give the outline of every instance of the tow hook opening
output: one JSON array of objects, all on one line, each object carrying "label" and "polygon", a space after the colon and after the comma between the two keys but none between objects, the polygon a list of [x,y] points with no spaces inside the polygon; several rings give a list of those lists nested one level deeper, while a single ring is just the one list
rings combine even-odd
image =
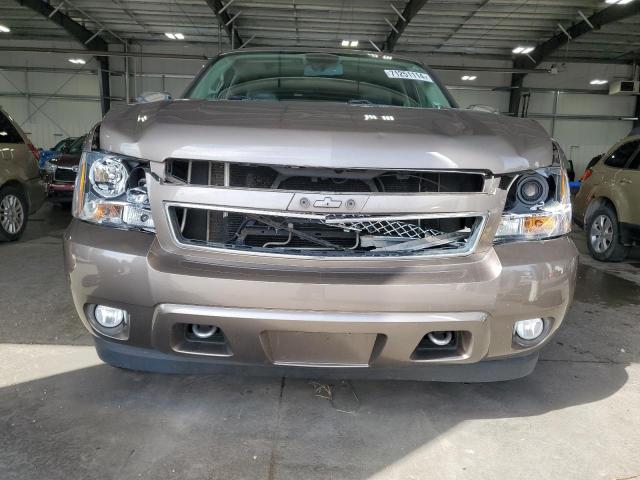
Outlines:
[{"label": "tow hook opening", "polygon": [[192,324],[188,326],[193,336],[200,340],[206,340],[212,338],[218,330],[217,326],[196,324]]},{"label": "tow hook opening", "polygon": [[448,345],[452,342],[453,338],[453,332],[449,331],[443,331],[439,332],[431,332],[427,334],[427,337],[430,342],[437,346],[443,347]]},{"label": "tow hook opening", "polygon": [[173,351],[192,355],[215,356],[222,356],[227,357],[232,355],[229,343],[222,330],[217,325],[195,323],[191,324],[181,323],[176,323],[173,327],[171,346]]},{"label": "tow hook opening", "polygon": [[426,333],[412,354],[412,360],[433,360],[459,357],[463,355],[470,345],[471,333],[464,331],[434,331]]}]

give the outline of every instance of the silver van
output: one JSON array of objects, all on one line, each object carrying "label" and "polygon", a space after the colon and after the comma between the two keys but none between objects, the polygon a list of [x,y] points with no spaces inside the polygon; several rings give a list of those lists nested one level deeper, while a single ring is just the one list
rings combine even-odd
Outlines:
[{"label": "silver van", "polygon": [[21,237],[26,227],[28,216],[39,209],[46,197],[45,185],[40,175],[38,164],[38,152],[25,134],[11,117],[0,108],[0,240],[16,241]]}]

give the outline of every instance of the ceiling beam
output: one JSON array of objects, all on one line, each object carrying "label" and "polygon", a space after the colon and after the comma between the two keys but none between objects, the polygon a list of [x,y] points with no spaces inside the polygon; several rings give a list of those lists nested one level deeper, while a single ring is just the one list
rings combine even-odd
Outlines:
[{"label": "ceiling beam", "polygon": [[[575,24],[566,30],[571,39],[574,40],[594,30],[598,30],[602,27],[608,24],[617,22],[636,15],[640,15],[640,2],[634,2],[624,5],[613,5],[598,12],[589,17],[588,21],[584,20]],[[531,58],[523,57],[518,58],[517,63],[522,63],[524,67],[528,66],[531,67],[532,59],[535,67],[569,42],[569,38],[564,32],[560,32],[549,40],[537,46],[535,50],[530,54]]]},{"label": "ceiling beam", "polygon": [[491,0],[482,0],[481,4],[475,8],[471,14],[466,16],[458,27],[454,29],[454,31],[450,33],[447,37],[436,49],[437,51],[446,46],[448,42],[458,34],[476,14],[486,6]]},{"label": "ceiling beam", "polygon": [[[215,14],[221,27],[224,28],[229,38],[229,41],[233,48],[239,48],[244,44],[238,32],[238,28],[234,28],[235,22],[235,17],[231,17],[227,8],[223,5],[222,0],[206,0],[207,4]],[[226,2],[228,7],[230,2]]]},{"label": "ceiling beam", "polygon": [[[57,9],[41,0],[15,0],[21,5],[29,8],[47,18],[61,27],[77,41],[82,44],[85,49],[96,51],[108,51],[108,44],[97,34],[100,32],[92,32],[60,11],[61,2]],[[107,113],[110,108],[110,96],[109,61],[107,57],[95,57],[100,69],[100,75],[98,76],[101,102],[101,110],[103,115]]]},{"label": "ceiling beam", "polygon": [[395,25],[391,30],[385,42],[384,42],[382,50],[389,52],[393,51],[397,42],[407,26],[413,18],[414,18],[427,2],[429,0],[410,0],[403,11],[401,17],[399,17]]},{"label": "ceiling beam", "polygon": [[[570,37],[572,41],[594,30],[598,30],[604,26],[640,14],[640,2],[634,2],[624,5],[612,5],[592,15],[587,19],[573,25],[564,32],[561,32],[538,46],[529,56],[518,56],[513,65],[515,69],[536,67],[569,42]],[[509,111],[512,115],[517,116],[520,103],[521,93],[526,73],[512,75]]]},{"label": "ceiling beam", "polygon": [[82,44],[88,49],[93,50],[108,50],[108,44],[104,40],[75,21],[61,11],[61,9],[57,9],[42,0],[15,0],[19,4],[29,8],[47,18],[61,27],[75,39]]}]

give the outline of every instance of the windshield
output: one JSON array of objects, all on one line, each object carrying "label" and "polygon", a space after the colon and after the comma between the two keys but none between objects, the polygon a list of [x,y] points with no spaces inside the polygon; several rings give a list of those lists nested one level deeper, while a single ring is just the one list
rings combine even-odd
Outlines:
[{"label": "windshield", "polygon": [[427,108],[448,108],[452,105],[430,73],[418,64],[386,55],[373,53],[365,54],[290,53],[274,52],[252,52],[225,56],[211,64],[186,94],[186,98],[211,100],[310,101],[346,103],[357,105],[379,105]]},{"label": "windshield", "polygon": [[76,154],[81,153],[86,136],[82,136],[73,141],[73,142],[69,147],[67,153],[72,154]]},{"label": "windshield", "polygon": [[73,138],[65,138],[56,144],[51,150],[57,151],[65,153],[68,148],[72,143],[75,139]]}]

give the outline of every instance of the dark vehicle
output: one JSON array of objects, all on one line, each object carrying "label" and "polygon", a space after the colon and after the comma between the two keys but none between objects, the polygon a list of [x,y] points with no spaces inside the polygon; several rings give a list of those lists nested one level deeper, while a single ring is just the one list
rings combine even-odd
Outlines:
[{"label": "dark vehicle", "polygon": [[47,188],[48,197],[58,200],[67,201],[72,201],[72,194],[82,151],[83,144],[86,136],[82,136],[75,139],[66,152],[57,157],[47,160],[44,165],[45,177]]},{"label": "dark vehicle", "polygon": [[77,137],[70,137],[64,139],[60,141],[52,148],[48,150],[43,149],[39,149],[40,154],[39,159],[39,165],[40,169],[44,169],[46,162],[52,159],[60,156],[60,154],[67,153],[72,144],[77,140]]},{"label": "dark vehicle", "polygon": [[56,151],[62,153],[67,153],[73,144],[78,138],[79,137],[68,137],[58,142],[55,146],[51,148],[52,151]]}]

